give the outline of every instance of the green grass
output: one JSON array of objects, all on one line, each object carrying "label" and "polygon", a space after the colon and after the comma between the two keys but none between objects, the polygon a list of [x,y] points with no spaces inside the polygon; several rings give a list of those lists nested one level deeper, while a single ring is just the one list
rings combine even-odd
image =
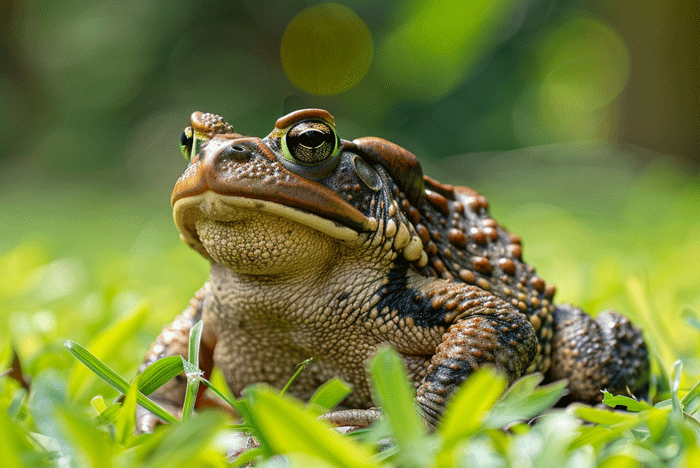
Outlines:
[{"label": "green grass", "polygon": [[[492,178],[476,188],[489,196],[494,216],[524,239],[525,257],[544,278],[559,285],[558,301],[571,302],[593,312],[613,306],[642,327],[655,356],[653,404],[610,399],[610,405],[627,405],[632,412],[622,413],[581,406],[550,410],[560,387],[537,387],[536,376],[523,379],[501,396],[502,380],[488,371],[474,375],[455,397],[438,431],[429,435],[412,414],[411,392],[392,353],[383,354],[372,364],[377,393],[388,419],[373,429],[350,436],[335,434],[314,418],[340,394],[324,389],[311,406],[296,402],[263,386],[252,387],[243,399],[233,403],[263,446],[243,456],[258,458],[260,466],[284,466],[284,461],[270,456],[283,453],[300,466],[700,466],[698,410],[700,390],[694,387],[700,377],[700,180],[662,161],[635,173],[612,168],[587,177],[592,185],[566,185],[567,176],[556,172]],[[148,393],[185,363],[172,361],[159,372],[133,382],[138,365],[158,330],[180,311],[207,276],[207,263],[181,244],[170,219],[166,190],[133,194],[70,188],[61,190],[8,188],[1,195],[4,224],[0,227],[0,334],[0,372],[10,367],[14,348],[32,388],[28,395],[13,378],[0,377],[0,453],[4,454],[3,467],[28,466],[225,466],[226,438],[234,430],[225,416],[215,413],[200,413],[148,435],[133,437],[133,410],[140,392]],[[81,344],[95,356],[98,373],[104,363],[120,377],[118,390],[89,370],[66,349],[65,340]],[[396,443],[385,451],[376,451],[387,436]],[[211,383],[225,393],[220,376],[214,375]],[[536,425],[522,423],[539,414]],[[191,380],[199,383],[196,372],[190,372]]]}]

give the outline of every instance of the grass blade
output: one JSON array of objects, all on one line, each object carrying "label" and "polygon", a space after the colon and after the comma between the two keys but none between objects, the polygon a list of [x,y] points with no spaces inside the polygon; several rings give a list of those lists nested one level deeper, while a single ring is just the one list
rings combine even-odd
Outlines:
[{"label": "grass blade", "polygon": [[351,391],[351,389],[339,379],[335,378],[326,382],[314,392],[308,403],[308,406],[317,408],[322,411],[328,411],[340,403]]},{"label": "grass blade", "polygon": [[[150,312],[150,308],[145,300],[137,306],[128,314],[97,335],[91,342],[89,346],[90,352],[100,360],[106,360],[118,350],[128,338],[134,335],[143,325]],[[88,370],[81,366],[75,366],[72,370],[69,378],[68,391],[71,396],[76,399],[82,398],[89,387],[93,375]]]},{"label": "grass blade", "polygon": [[245,401],[247,421],[253,428],[262,443],[271,447],[275,452],[280,454],[300,452],[322,460],[333,466],[352,468],[368,468],[377,466],[369,449],[339,434],[310,415],[300,403],[285,396],[279,395],[277,391],[262,385],[254,385],[246,389]]},{"label": "grass blade", "polygon": [[607,391],[604,391],[604,396],[603,403],[610,407],[614,408],[617,406],[625,406],[628,412],[640,412],[654,408],[646,402],[638,400],[622,395],[618,395],[614,396]]},{"label": "grass blade", "polygon": [[[63,344],[72,355],[101,378],[107,383],[121,393],[126,394],[130,386],[127,381],[120,376],[81,345],[72,341],[68,340]],[[174,423],[179,420],[150,400],[140,392],[137,395],[137,403],[141,406],[150,411],[166,422]]]},{"label": "grass blade", "polygon": [[202,373],[199,368],[186,361],[183,361],[183,365],[187,378],[187,383],[185,397],[183,407],[183,420],[188,419],[192,416],[199,387],[200,380]]},{"label": "grass blade", "polygon": [[199,354],[203,323],[200,319],[190,330],[189,339],[189,346],[188,361],[182,361],[184,371],[187,377],[187,383],[185,396],[182,415],[183,420],[188,419],[192,416],[199,388],[200,380],[203,374],[199,367]]},{"label": "grass blade", "polygon": [[414,405],[415,393],[409,383],[402,360],[396,351],[388,347],[380,351],[373,360],[371,364],[371,369],[376,397],[387,417],[387,421],[398,446],[397,456],[399,466],[426,466],[431,455],[428,445],[427,431]]},{"label": "grass blade", "polygon": [[145,395],[149,395],[183,371],[183,357],[179,356],[170,356],[160,359],[147,367],[139,377],[138,385],[141,392]]},{"label": "grass blade", "polygon": [[567,381],[562,380],[542,386],[537,386],[542,380],[542,374],[531,374],[523,377],[515,382],[507,391],[501,400],[494,407],[484,422],[484,426],[495,429],[499,429],[513,422],[526,420],[539,414],[556,404],[566,392]]},{"label": "grass blade", "polygon": [[189,346],[188,361],[195,366],[199,367],[199,352],[203,326],[203,322],[200,320],[190,329],[189,340]]},{"label": "grass blade", "polygon": [[501,396],[506,388],[507,383],[506,379],[491,368],[487,367],[481,369],[468,378],[454,396],[448,405],[442,418],[438,431],[447,441],[454,440],[470,435],[480,427],[483,419],[488,411]]},{"label": "grass blade", "polygon": [[296,370],[292,377],[287,381],[285,385],[280,392],[280,394],[285,394],[290,386],[296,378],[303,370],[306,366],[312,362],[314,358],[312,357],[302,362],[298,365]]}]

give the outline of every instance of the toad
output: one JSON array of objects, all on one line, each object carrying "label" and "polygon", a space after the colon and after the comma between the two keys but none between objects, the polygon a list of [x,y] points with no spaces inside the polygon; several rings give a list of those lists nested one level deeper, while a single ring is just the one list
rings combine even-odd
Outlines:
[{"label": "toad", "polygon": [[[649,370],[648,354],[641,332],[614,310],[601,313],[594,319],[575,306],[554,304],[555,287],[538,276],[533,267],[524,262],[520,238],[500,226],[489,214],[487,198],[469,188],[443,184],[424,175],[414,154],[386,140],[369,136],[350,141],[339,138],[332,115],[321,109],[298,110],[277,120],[274,130],[265,138],[242,136],[220,116],[195,111],[180,141],[189,165],[176,184],[172,195],[173,217],[183,241],[211,262],[210,278],[179,317],[159,335],[149,352],[142,368],[165,356],[187,353],[189,328],[202,319],[204,328],[199,365],[207,375],[217,365],[236,397],[248,385],[261,381],[281,389],[301,362],[314,358],[289,386],[288,393],[305,400],[324,382],[336,376],[351,385],[352,391],[343,404],[354,409],[373,406],[366,364],[381,346],[390,345],[400,354],[417,393],[416,402],[428,423],[435,425],[455,388],[479,367],[490,365],[502,370],[510,382],[527,373],[542,372],[549,381],[568,378],[570,399],[593,403],[601,401],[603,388],[613,393],[641,395],[646,392]],[[175,413],[182,404],[186,383],[176,378],[150,397]],[[155,416],[144,415],[138,424],[147,430],[155,424]]]}]

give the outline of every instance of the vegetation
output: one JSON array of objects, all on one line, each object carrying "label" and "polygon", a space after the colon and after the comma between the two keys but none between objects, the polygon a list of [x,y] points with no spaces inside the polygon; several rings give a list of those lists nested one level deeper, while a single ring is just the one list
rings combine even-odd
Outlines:
[{"label": "vegetation", "polygon": [[[700,375],[700,181],[697,175],[697,107],[693,98],[697,41],[689,40],[692,2],[600,2],[573,0],[513,2],[485,0],[355,0],[315,8],[318,2],[166,0],[161,2],[74,0],[55,3],[30,0],[4,2],[0,73],[1,144],[0,201],[0,458],[1,467],[86,466],[104,467],[226,466],[225,454],[241,428],[252,432],[262,444],[239,457],[238,464],[254,458],[259,466],[284,466],[280,453],[300,466],[616,466],[700,466],[697,386]],[[388,350],[372,364],[377,396],[388,417],[375,428],[350,435],[339,435],[314,418],[345,394],[338,381],[319,389],[311,404],[295,402],[264,386],[252,387],[241,400],[233,401],[218,373],[210,381],[244,417],[240,423],[214,411],[191,415],[144,436],[132,435],[134,405],[175,372],[186,368],[193,388],[203,383],[188,363],[172,358],[137,380],[135,371],[159,329],[177,314],[206,279],[208,263],[180,242],[170,219],[167,193],[185,165],[177,150],[177,138],[193,109],[223,114],[241,133],[264,136],[284,111],[302,106],[327,108],[335,117],[341,137],[382,136],[416,153],[428,174],[444,182],[470,186],[487,195],[495,218],[524,239],[524,258],[548,281],[558,285],[557,299],[594,312],[615,307],[642,328],[655,357],[650,404],[608,396],[605,402],[629,409],[629,413],[580,406],[552,409],[561,386],[537,387],[537,376],[525,377],[503,395],[500,377],[484,370],[465,384],[436,433],[428,434],[413,414],[410,391],[394,356]],[[681,160],[631,146],[603,143],[598,139],[629,141],[687,157]]]},{"label": "vegetation", "polygon": [[[49,236],[30,224],[22,234],[18,226],[5,225],[17,240],[0,258],[3,322],[2,369],[17,368],[11,357],[14,348],[31,391],[27,392],[13,377],[0,378],[0,449],[11,466],[226,466],[225,455],[235,431],[246,428],[263,444],[241,455],[239,464],[256,456],[260,466],[285,466],[278,453],[303,466],[693,466],[700,462],[698,410],[700,403],[698,382],[700,279],[700,223],[694,214],[700,201],[700,183],[664,161],[629,177],[626,198],[594,216],[582,209],[579,201],[569,202],[568,210],[524,202],[516,189],[501,191],[500,183],[513,187],[508,179],[489,186],[496,217],[524,236],[525,254],[545,278],[561,277],[559,298],[595,311],[611,306],[623,311],[644,329],[655,358],[650,404],[606,395],[606,405],[628,408],[628,413],[578,405],[552,410],[562,386],[537,387],[538,376],[525,377],[501,396],[505,383],[491,372],[479,372],[459,391],[437,432],[429,435],[413,414],[410,390],[394,355],[383,352],[373,365],[376,393],[388,418],[376,427],[350,435],[339,435],[314,418],[345,395],[339,382],[321,389],[312,403],[305,406],[261,385],[250,389],[242,399],[231,403],[244,418],[240,427],[223,414],[205,411],[161,428],[154,434],[133,436],[133,413],[140,389],[145,395],[188,364],[177,359],[129,384],[150,341],[206,277],[206,262],[178,242],[167,215],[155,214],[168,208],[136,203],[136,199],[159,199],[163,195],[143,194],[106,199],[92,191],[79,193],[80,203],[90,207],[84,220],[72,220],[74,192],[53,197],[66,218],[54,214]],[[64,347],[66,339],[73,340],[69,350],[79,355],[80,343],[95,357],[93,368],[100,372],[100,362],[115,370],[108,385]],[[42,198],[26,198],[25,210],[41,212]],[[220,375],[214,374],[211,384],[231,401]],[[194,386],[199,374],[188,369]],[[546,181],[532,185],[546,188]]]}]

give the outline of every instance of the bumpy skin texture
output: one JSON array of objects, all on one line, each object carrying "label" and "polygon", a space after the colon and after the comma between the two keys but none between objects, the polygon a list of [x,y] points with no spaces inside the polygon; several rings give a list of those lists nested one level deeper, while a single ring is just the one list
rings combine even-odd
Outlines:
[{"label": "bumpy skin texture", "polygon": [[[367,362],[383,345],[391,345],[402,355],[417,392],[417,402],[429,423],[436,423],[454,389],[475,370],[487,364],[501,369],[511,382],[526,373],[540,371],[550,380],[568,378],[571,400],[600,402],[603,388],[615,393],[645,394],[649,369],[647,351],[640,332],[614,311],[602,314],[594,321],[578,308],[552,305],[555,288],[536,275],[533,267],[523,262],[521,242],[489,216],[487,199],[470,188],[446,186],[423,175],[416,157],[404,149],[378,138],[363,138],[350,142],[337,138],[331,115],[322,110],[303,110],[278,119],[274,131],[264,139],[240,136],[221,117],[196,112],[182,142],[191,162],[173,191],[174,217],[184,241],[212,262],[210,279],[183,314],[162,333],[149,352],[144,367],[161,357],[186,352],[187,331],[199,317],[205,322],[201,365],[206,372],[218,365],[236,396],[250,383],[263,382],[282,388],[302,360],[316,358],[291,385],[289,393],[307,399],[322,382],[336,376],[353,385],[353,392],[343,404],[354,409],[373,406],[366,369]],[[174,408],[182,401],[184,382],[174,381],[153,395]],[[144,431],[156,421],[144,412],[139,419]]]}]

